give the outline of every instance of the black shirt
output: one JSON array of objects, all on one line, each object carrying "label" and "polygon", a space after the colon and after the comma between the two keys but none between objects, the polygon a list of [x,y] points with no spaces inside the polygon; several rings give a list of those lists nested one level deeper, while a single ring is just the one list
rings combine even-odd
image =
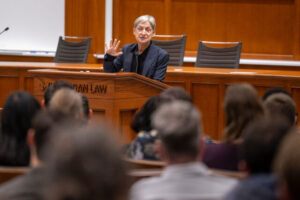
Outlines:
[{"label": "black shirt", "polygon": [[136,45],[136,48],[134,50],[134,54],[131,67],[131,72],[135,72],[139,74],[142,74],[144,61],[145,61],[149,48],[151,44],[140,54],[138,54],[138,45]]}]

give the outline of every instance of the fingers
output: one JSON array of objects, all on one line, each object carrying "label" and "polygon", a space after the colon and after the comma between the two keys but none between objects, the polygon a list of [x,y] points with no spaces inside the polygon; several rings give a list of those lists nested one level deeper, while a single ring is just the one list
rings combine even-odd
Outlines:
[{"label": "fingers", "polygon": [[124,53],[120,51],[121,52],[119,52],[115,55],[119,56],[123,54]]},{"label": "fingers", "polygon": [[117,49],[120,43],[120,40],[115,39],[110,42],[112,42],[110,46],[116,49]]}]

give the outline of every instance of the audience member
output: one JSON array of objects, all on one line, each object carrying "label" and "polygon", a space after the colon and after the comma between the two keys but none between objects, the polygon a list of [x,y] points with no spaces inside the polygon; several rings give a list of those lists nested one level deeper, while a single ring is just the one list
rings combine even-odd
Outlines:
[{"label": "audience member", "polygon": [[290,123],[285,118],[279,117],[270,117],[256,121],[245,129],[244,134],[244,140],[241,146],[241,152],[242,160],[240,164],[241,168],[248,173],[248,177],[240,182],[227,196],[225,200],[253,200],[251,199],[260,200],[277,200],[276,185],[276,181],[275,177],[272,173],[272,168],[274,159],[285,136],[287,135],[291,128]]},{"label": "audience member", "polygon": [[221,176],[213,176],[208,170],[205,165],[198,161],[201,153],[201,144],[202,124],[200,123],[201,115],[192,104],[184,101],[173,101],[158,108],[152,116],[153,127],[157,130],[161,142],[156,143],[161,159],[166,162],[167,166],[160,177],[153,177],[139,181],[132,186],[130,199],[134,200],[171,199],[182,199],[186,200],[191,199],[220,199],[235,185],[236,181],[232,179]]},{"label": "audience member", "polygon": [[283,88],[281,87],[273,87],[269,89],[264,93],[263,97],[262,95],[262,100],[265,101],[270,95],[275,94],[279,94],[277,93],[284,94],[285,94],[291,97],[292,98],[291,94]]},{"label": "audience member", "polygon": [[150,98],[147,101],[140,110],[136,114],[131,124],[131,128],[136,132],[138,133],[137,137],[129,144],[126,155],[130,158],[137,159],[142,160],[140,159],[151,160],[159,160],[154,148],[155,144],[155,142],[157,139],[157,132],[152,128],[151,121],[151,116],[154,111],[155,111],[159,104],[160,99],[159,96],[154,96]]},{"label": "audience member", "polygon": [[48,105],[55,92],[59,90],[60,89],[64,88],[73,89],[73,85],[70,83],[66,81],[62,80],[58,80],[56,81],[52,84],[47,87],[44,93],[44,97],[43,104],[45,107],[48,107]]},{"label": "audience member", "polygon": [[[153,16],[147,15],[142,15],[135,20],[133,29],[133,33],[136,39],[136,43],[132,43],[124,46],[121,52],[118,52],[118,48],[120,43],[117,39],[110,41],[109,45],[105,44],[106,48],[106,53],[104,57],[104,61],[103,66],[105,72],[119,72],[122,68],[124,72],[134,72],[147,77],[153,79],[157,81],[163,82],[165,77],[167,68],[167,64],[169,60],[169,56],[168,52],[159,47],[152,43],[151,39],[155,33],[156,22]],[[130,28],[125,30],[131,30]]]},{"label": "audience member", "polygon": [[41,111],[33,118],[31,127],[28,131],[27,141],[30,147],[30,163],[31,169],[27,173],[16,178],[6,183],[0,187],[0,200],[17,200],[21,199],[34,200],[38,200],[43,199],[43,187],[46,183],[44,177],[44,170],[43,166],[46,159],[45,157],[44,150],[45,147],[49,138],[49,130],[54,126],[54,121],[46,111]]},{"label": "audience member", "polygon": [[163,101],[180,100],[186,101],[192,103],[193,103],[192,99],[188,93],[181,87],[171,87],[166,89],[162,92],[161,92],[160,96]]},{"label": "audience member", "polygon": [[229,170],[237,171],[239,158],[238,153],[238,145],[242,142],[243,138],[243,131],[247,126],[249,124],[256,119],[264,115],[264,109],[261,100],[260,100],[256,91],[251,85],[247,84],[236,84],[228,87],[226,91],[224,102],[225,124],[225,128],[223,134],[224,138],[224,142],[216,143],[206,143],[205,149],[203,157],[203,161],[208,167],[213,168]]},{"label": "audience member", "polygon": [[80,94],[73,90],[65,88],[61,88],[63,89],[58,90],[51,99],[50,103],[49,104],[48,109],[50,113],[56,121],[61,121],[65,119],[76,119],[80,121],[84,121],[84,117],[83,108],[82,98]]},{"label": "audience member", "polygon": [[87,199],[92,200],[106,199],[109,200],[126,199],[128,190],[127,185],[128,178],[126,175],[126,171],[120,151],[116,144],[110,137],[113,133],[102,127],[85,127],[70,126],[66,127],[61,127],[53,130],[54,135],[54,146],[50,146],[49,150],[50,156],[48,162],[49,164],[47,170],[47,186],[45,192],[45,199],[54,200],[63,200],[70,199],[83,200]]},{"label": "audience member", "polygon": [[40,104],[32,95],[27,92],[23,91],[18,91],[9,95],[5,101],[2,112],[1,126],[0,141],[0,165],[13,166],[29,166],[29,156],[30,158],[29,148],[26,142],[27,133],[31,123],[32,119],[36,113],[40,108]]},{"label": "audience member", "polygon": [[289,122],[292,125],[296,124],[297,119],[296,112],[296,105],[293,99],[288,95],[284,93],[276,93],[269,96],[265,99],[264,103],[267,113],[271,116],[276,116],[278,115],[286,118]]},{"label": "audience member", "polygon": [[275,171],[279,177],[279,183],[278,185],[280,197],[277,199],[290,200],[296,200],[300,199],[299,184],[300,186],[300,151],[298,150],[300,142],[300,135],[299,130],[294,129],[287,137],[283,142],[280,149],[275,162]]}]

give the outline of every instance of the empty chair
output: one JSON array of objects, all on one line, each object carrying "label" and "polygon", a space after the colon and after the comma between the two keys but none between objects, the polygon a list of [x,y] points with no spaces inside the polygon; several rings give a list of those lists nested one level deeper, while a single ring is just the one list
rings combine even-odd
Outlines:
[{"label": "empty chair", "polygon": [[[239,63],[241,51],[242,43],[240,42],[216,42],[200,41],[198,47],[197,57],[195,65],[197,67],[205,67],[226,68],[237,68],[239,67]],[[203,43],[223,45],[233,44],[237,44],[236,45],[228,47],[219,47],[217,48],[204,45]]]},{"label": "empty chair", "polygon": [[86,63],[90,46],[91,41],[91,37],[76,37],[64,36],[64,38],[79,39],[84,39],[84,41],[75,42],[73,41],[69,41],[65,40],[62,36],[60,36],[54,60],[54,62],[61,63]]},{"label": "empty chair", "polygon": [[176,37],[180,37],[180,39],[170,40],[158,40],[152,39],[153,44],[154,44],[165,50],[169,53],[169,60],[168,65],[171,66],[182,66],[184,57],[186,42],[186,35],[155,35],[154,37]]}]

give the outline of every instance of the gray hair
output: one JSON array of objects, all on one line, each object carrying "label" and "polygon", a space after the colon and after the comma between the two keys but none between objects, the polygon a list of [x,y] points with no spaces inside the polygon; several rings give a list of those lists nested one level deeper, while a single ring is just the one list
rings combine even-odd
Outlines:
[{"label": "gray hair", "polygon": [[54,116],[55,120],[63,119],[64,117],[79,118],[83,113],[83,106],[82,99],[80,95],[80,94],[73,90],[66,88],[62,88],[56,92],[50,101],[49,108],[50,113]]},{"label": "gray hair", "polygon": [[136,28],[139,23],[144,22],[148,22],[146,21],[150,22],[151,26],[154,32],[156,25],[155,18],[153,16],[149,15],[143,15],[137,18],[136,19],[134,23],[134,28]]},{"label": "gray hair", "polygon": [[196,157],[199,151],[200,142],[199,142],[202,131],[201,115],[199,111],[193,106],[193,104],[185,101],[173,100],[175,101],[161,105],[156,112],[152,115],[152,122],[154,129],[156,129],[168,156],[171,159],[179,154],[183,154]]}]

